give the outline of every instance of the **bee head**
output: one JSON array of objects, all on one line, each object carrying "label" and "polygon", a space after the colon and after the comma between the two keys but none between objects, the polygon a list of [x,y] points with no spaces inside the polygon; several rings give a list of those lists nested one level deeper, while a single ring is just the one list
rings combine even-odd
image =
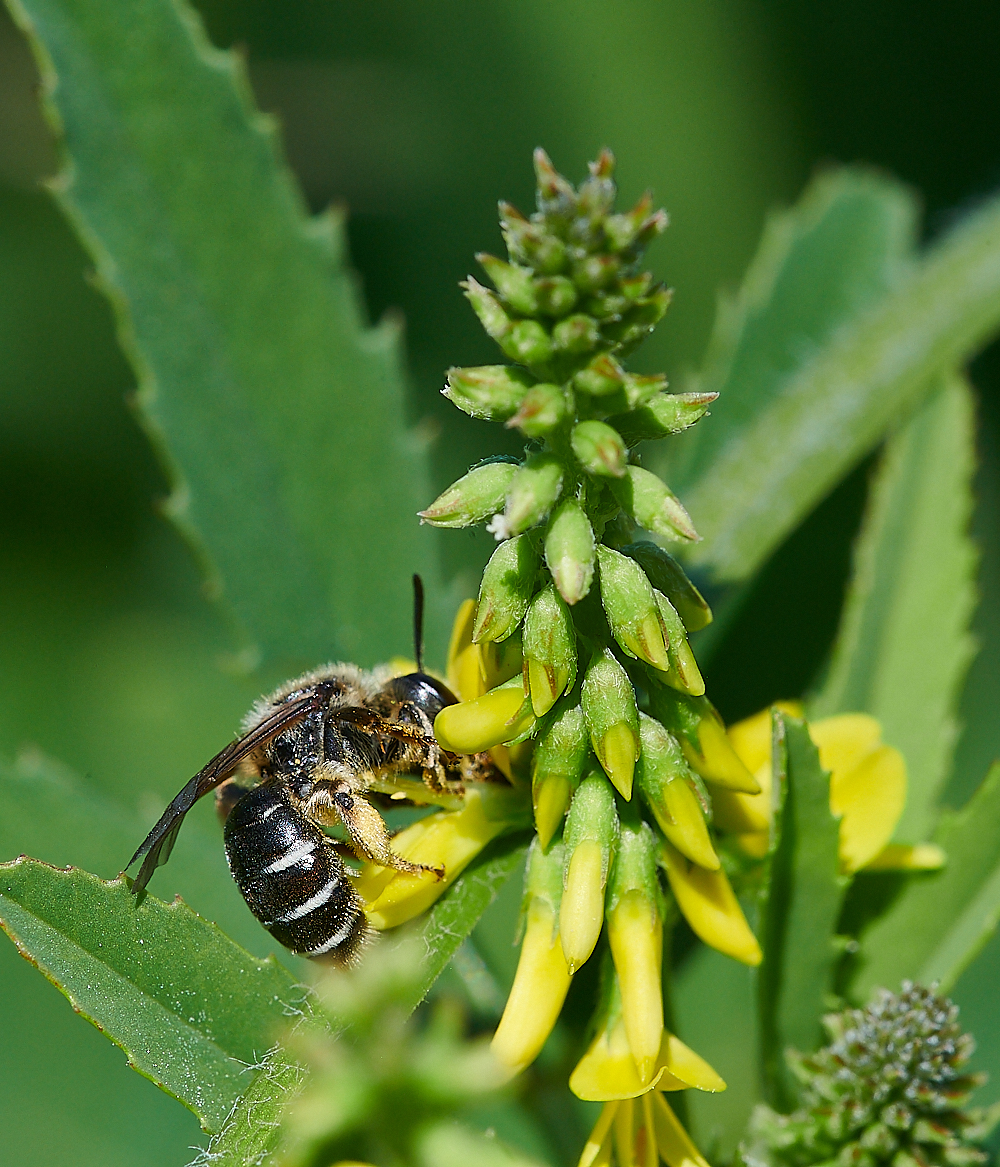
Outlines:
[{"label": "bee head", "polygon": [[444,707],[457,703],[458,699],[443,682],[423,672],[416,672],[391,679],[384,687],[383,692],[396,701],[413,705],[420,709],[432,721]]}]

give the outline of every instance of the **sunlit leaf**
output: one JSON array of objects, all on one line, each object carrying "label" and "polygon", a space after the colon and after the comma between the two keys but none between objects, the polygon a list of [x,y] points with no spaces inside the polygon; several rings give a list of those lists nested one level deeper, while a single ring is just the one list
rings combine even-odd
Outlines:
[{"label": "sunlit leaf", "polygon": [[1000,916],[1000,764],[996,764],[963,811],[945,818],[933,837],[948,856],[944,869],[912,877],[891,907],[862,934],[858,969],[850,987],[857,1000],[867,1000],[876,985],[896,989],[903,977],[929,984],[937,980],[946,993],[994,932]]},{"label": "sunlit leaf", "polygon": [[118,314],[121,337],[138,376],[140,415],[174,482],[168,511],[196,548],[214,585],[250,641],[264,656],[310,661],[342,656],[366,662],[385,658],[409,645],[409,572],[431,572],[429,535],[421,535],[413,513],[429,500],[422,448],[406,427],[398,326],[365,327],[352,275],[345,265],[343,224],[333,215],[310,221],[289,173],[280,161],[272,122],[254,111],[239,57],[210,48],[194,13],[180,0],[138,0],[127,15],[100,0],[14,0],[13,9],[39,59],[50,111],[61,126],[69,162],[55,189],[88,249]]},{"label": "sunlit leaf", "polygon": [[975,439],[970,391],[962,378],[950,377],[891,438],[871,490],[869,507],[855,554],[855,567],[829,675],[811,710],[815,717],[850,711],[867,711],[882,722],[884,740],[903,752],[909,772],[907,803],[896,836],[911,842],[922,840],[932,830],[938,793],[947,778],[958,729],[955,713],[959,690],[974,649],[968,627],[975,604],[976,551],[966,531],[971,513]]},{"label": "sunlit leaf", "polygon": [[775,818],[775,835],[764,894],[760,936],[764,957],[758,973],[758,1001],[762,1064],[769,1101],[783,1106],[794,1101],[794,1086],[783,1056],[788,1046],[807,1051],[819,1044],[825,993],[829,990],[837,955],[835,932],[845,883],[838,873],[839,824],[830,811],[829,775],[820,767],[818,752],[803,722],[775,711],[775,771],[781,786],[781,803]]},{"label": "sunlit leaf", "polygon": [[[726,582],[746,579],[834,486],[935,383],[935,379],[969,359],[1000,328],[1000,200],[989,201],[942,236],[915,263],[901,263],[900,196],[890,190],[887,213],[845,218],[840,229],[798,235],[793,227],[773,228],[737,308],[724,314],[710,386],[743,401],[703,462],[695,449],[693,474],[672,477],[704,541],[689,551],[690,560]],[[806,294],[811,270],[798,268],[810,248],[819,253],[810,260],[827,278],[818,288],[831,296],[826,311],[818,293],[812,319],[795,305],[796,294],[809,307],[815,298]],[[863,265],[856,301],[843,291],[855,278],[855,264],[867,244],[873,246],[875,259],[883,263],[880,296],[878,266]],[[725,416],[722,397],[712,413]],[[743,398],[742,379],[752,387]]]},{"label": "sunlit leaf", "polygon": [[148,895],[139,903],[122,880],[105,881],[78,869],[56,869],[32,859],[22,858],[0,866],[0,924],[22,952],[66,995],[74,1007],[126,1051],[133,1066],[193,1110],[207,1130],[219,1130],[237,1096],[243,1093],[277,1032],[303,1011],[305,990],[275,960],[257,961],[180,901],[167,905]]}]

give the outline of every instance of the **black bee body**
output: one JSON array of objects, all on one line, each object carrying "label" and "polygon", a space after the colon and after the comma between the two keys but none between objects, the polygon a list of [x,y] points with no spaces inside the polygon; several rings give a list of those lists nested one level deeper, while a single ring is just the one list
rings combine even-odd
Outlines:
[{"label": "black bee body", "polygon": [[294,806],[284,783],[266,782],[238,798],[225,823],[225,847],[231,874],[252,912],[280,943],[294,952],[313,957],[328,956],[334,960],[349,961],[364,940],[367,928],[362,906],[346,874],[344,864],[324,833]]},{"label": "black bee body", "polygon": [[465,778],[487,777],[495,773],[488,758],[447,755],[433,738],[433,719],[441,709],[457,700],[444,684],[421,672],[393,678],[385,669],[366,673],[349,664],[334,664],[303,675],[259,702],[245,719],[241,736],[212,760],[173,800],[131,861],[146,856],[132,889],[142,891],[157,865],[165,862],[185,814],[199,797],[216,788],[217,807],[225,822],[225,844],[230,870],[251,911],[278,941],[295,952],[340,963],[352,960],[368,931],[362,905],[335,844],[321,827],[343,826],[355,853],[378,864],[411,873],[430,869],[394,854],[385,822],[363,795],[377,775],[418,772],[431,789],[458,789]]}]

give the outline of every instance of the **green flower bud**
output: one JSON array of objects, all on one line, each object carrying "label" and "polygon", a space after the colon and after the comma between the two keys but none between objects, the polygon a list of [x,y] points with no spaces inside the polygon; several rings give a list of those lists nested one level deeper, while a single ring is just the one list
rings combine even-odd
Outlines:
[{"label": "green flower bud", "polygon": [[600,587],[602,602],[612,633],[619,644],[630,656],[644,661],[665,672],[671,666],[661,627],[661,619],[653,588],[639,564],[632,559],[605,546],[597,546],[597,557],[600,573]]},{"label": "green flower bud", "polygon": [[573,265],[571,273],[575,284],[581,293],[595,292],[607,287],[619,273],[621,266],[620,260],[615,256],[597,253],[586,256]]},{"label": "green flower bud", "polygon": [[608,648],[603,648],[594,655],[584,677],[581,693],[581,703],[587,723],[593,749],[612,782],[626,800],[630,799],[635,764],[639,756],[638,712],[633,687],[628,675]]},{"label": "green flower bud", "polygon": [[559,318],[571,311],[576,304],[578,297],[576,287],[570,279],[564,276],[554,276],[536,280],[535,289],[539,312],[544,315]]},{"label": "green flower bud", "polygon": [[537,717],[542,717],[574,682],[577,669],[577,652],[576,635],[571,615],[555,587],[550,584],[535,596],[527,610],[522,639],[522,650],[527,669],[527,679],[533,709]]},{"label": "green flower bud", "polygon": [[554,343],[543,326],[537,320],[518,320],[501,341],[500,345],[505,354],[515,361],[530,367],[544,365],[551,357]]},{"label": "green flower bud", "polygon": [[502,640],[482,640],[479,645],[479,671],[485,692],[499,686],[515,677],[523,675],[523,657],[521,633],[518,629]]},{"label": "green flower bud", "polygon": [[506,423],[508,428],[519,428],[527,437],[543,437],[558,427],[568,415],[569,407],[565,393],[561,387],[547,383],[540,383],[532,387],[524,396],[517,411]]},{"label": "green flower bud", "polygon": [[537,197],[538,209],[543,215],[569,219],[576,209],[577,196],[573,186],[560,174],[554,168],[546,152],[537,147],[533,154],[537,185]]},{"label": "green flower bud", "polygon": [[707,603],[676,560],[656,544],[648,541],[642,541],[620,547],[621,552],[639,563],[653,587],[664,593],[678,613],[689,633],[696,631],[712,623],[712,613]]},{"label": "green flower bud", "polygon": [[669,224],[669,218],[666,212],[661,209],[647,217],[641,225],[630,248],[630,253],[636,256],[657,237],[664,232]]},{"label": "green flower bud", "polygon": [[573,498],[568,498],[561,503],[552,516],[545,539],[544,549],[546,564],[560,594],[567,604],[574,605],[586,596],[589,591],[593,577],[595,558],[595,540],[592,527],[579,502]]},{"label": "green flower bud", "polygon": [[621,252],[631,247],[637,237],[642,225],[649,216],[652,208],[652,194],[646,191],[635,206],[628,212],[608,216],[604,223],[605,238],[613,251]]},{"label": "green flower bud", "polygon": [[634,349],[650,333],[666,312],[671,300],[671,293],[663,287],[658,287],[647,296],[637,301],[631,309],[623,315],[620,321],[607,325],[604,330],[604,336],[616,343],[616,351],[626,355]]},{"label": "green flower bud", "polygon": [[624,380],[624,387],[626,399],[630,408],[635,409],[646,403],[667,388],[667,382],[664,375],[649,375],[626,373]]},{"label": "green flower bud", "polygon": [[711,785],[750,794],[760,793],[760,786],[734,750],[720,716],[707,698],[684,695],[671,688],[654,682],[649,687],[650,710],[654,717],[666,727],[678,741],[691,768]]},{"label": "green flower bud", "polygon": [[571,971],[575,972],[591,955],[599,937],[604,917],[604,893],[619,834],[619,825],[613,790],[604,775],[593,770],[581,783],[573,796],[564,830],[565,866],[563,895],[560,911],[560,933],[564,952]]},{"label": "green flower bud", "polygon": [[579,213],[595,221],[603,220],[613,206],[616,194],[616,188],[612,178],[615,166],[613,153],[605,148],[601,152],[597,160],[589,164],[590,177],[580,184],[577,196]]},{"label": "green flower bud", "polygon": [[654,594],[659,613],[664,640],[668,647],[669,666],[665,678],[670,685],[693,696],[702,696],[705,691],[705,684],[688,641],[685,627],[677,611],[663,593],[655,589]]},{"label": "green flower bud", "polygon": [[602,340],[596,323],[591,317],[579,314],[566,317],[554,326],[551,344],[556,351],[572,355],[580,355],[593,351]]},{"label": "green flower bud", "polygon": [[504,640],[519,627],[527,611],[534,589],[539,564],[538,555],[529,538],[521,535],[499,544],[483,573],[473,634],[473,642]]},{"label": "green flower bud", "polygon": [[563,473],[562,462],[552,453],[543,453],[531,456],[512,478],[506,497],[506,507],[503,515],[496,524],[494,533],[503,538],[521,533],[540,522],[549,512],[558,498],[562,483]]},{"label": "green flower bud", "polygon": [[495,294],[470,276],[461,285],[484,329],[490,337],[499,343],[510,333],[513,322]]},{"label": "green flower bud", "polygon": [[441,393],[469,415],[480,419],[503,421],[515,414],[521,405],[534,380],[528,373],[523,370],[504,365],[491,365],[482,367],[454,368],[448,370],[446,386]]},{"label": "green flower bud", "polygon": [[586,367],[575,374],[573,380],[574,387],[579,391],[597,397],[610,395],[622,390],[625,380],[625,374],[620,365],[609,354],[603,353],[593,359]]},{"label": "green flower bud", "polygon": [[478,523],[500,511],[504,505],[507,492],[518,470],[518,464],[505,460],[487,462],[474,468],[445,491],[425,511],[417,512],[423,523],[446,528],[462,528]]},{"label": "green flower bud", "polygon": [[554,717],[535,742],[532,766],[532,797],[536,828],[543,847],[547,847],[562,821],[574,792],[579,783],[590,755],[589,737],[582,708],[569,696],[556,706]]},{"label": "green flower bud", "polygon": [[653,284],[652,274],[648,271],[624,278],[619,283],[619,287],[623,295],[632,303],[639,301],[647,296]]},{"label": "green flower bud", "polygon": [[718,396],[713,393],[690,393],[680,394],[658,393],[629,412],[617,415],[609,419],[609,424],[614,425],[630,448],[642,441],[653,440],[681,432],[704,416],[710,403]]},{"label": "green flower bud", "polygon": [[543,227],[526,219],[512,204],[500,201],[501,228],[510,257],[517,262],[527,264],[536,272],[546,275],[556,275],[564,270],[567,258],[566,245],[559,237],[545,231]]},{"label": "green flower bud", "polygon": [[611,483],[612,488],[621,505],[634,519],[638,525],[653,533],[677,540],[695,541],[699,538],[684,507],[664,483],[655,474],[635,466],[628,466],[626,476]]},{"label": "green flower bud", "polygon": [[477,260],[484,269],[502,298],[515,312],[528,316],[532,315],[538,311],[538,304],[531,269],[508,263],[485,252],[481,252],[476,255]]},{"label": "green flower bud", "polygon": [[640,732],[642,755],[638,765],[636,779],[639,790],[669,842],[691,861],[708,870],[719,870],[720,863],[709,835],[702,806],[693,786],[692,774],[680,744],[658,720],[640,713]]},{"label": "green flower bud", "polygon": [[435,737],[444,749],[457,753],[477,754],[500,744],[521,740],[531,732],[535,719],[520,678],[515,678],[472,700],[447,706],[437,715],[434,725]]},{"label": "green flower bud", "polygon": [[600,421],[588,420],[575,425],[571,435],[571,445],[576,458],[588,473],[603,477],[624,477],[626,470],[626,449],[620,435],[610,426]]}]

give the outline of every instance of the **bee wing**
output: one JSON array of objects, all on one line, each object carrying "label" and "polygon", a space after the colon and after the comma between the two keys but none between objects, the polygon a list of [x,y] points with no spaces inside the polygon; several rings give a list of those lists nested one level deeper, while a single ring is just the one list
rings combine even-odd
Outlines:
[{"label": "bee wing", "polygon": [[145,859],[132,887],[133,894],[145,888],[155,869],[166,862],[172,849],[184,817],[197,800],[220,784],[233,773],[242,761],[285,729],[301,720],[311,712],[321,708],[328,699],[329,693],[320,687],[313,691],[284,704],[245,736],[231,743],[194,776],[173,799],[126,866],[130,867],[145,854]]}]

